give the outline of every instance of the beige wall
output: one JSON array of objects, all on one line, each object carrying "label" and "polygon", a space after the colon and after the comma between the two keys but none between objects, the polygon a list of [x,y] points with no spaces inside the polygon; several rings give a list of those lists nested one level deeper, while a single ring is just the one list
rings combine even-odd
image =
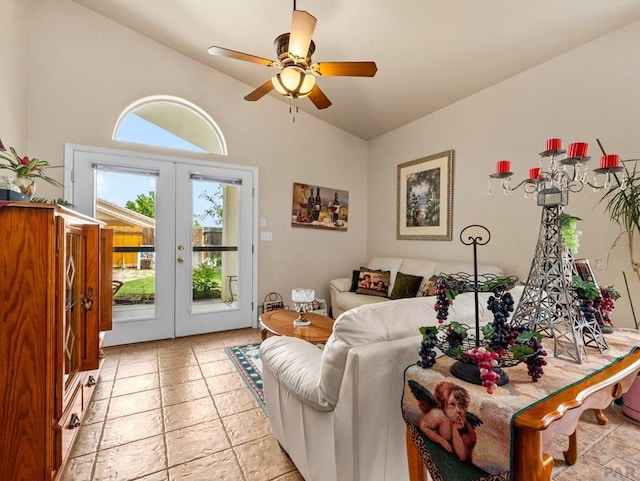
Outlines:
[{"label": "beige wall", "polygon": [[0,44],[0,104],[0,137],[5,147],[14,146],[20,154],[27,151],[27,33],[28,4],[20,0],[3,0],[0,4],[0,19],[2,19],[2,40]]},{"label": "beige wall", "polygon": [[[463,246],[459,240],[460,231],[469,224],[483,224],[493,233],[490,244],[477,250],[480,261],[502,265],[510,273],[526,280],[538,235],[541,212],[534,199],[524,199],[521,190],[506,197],[496,188],[492,197],[486,194],[488,176],[497,160],[510,159],[519,183],[536,164],[547,138],[561,137],[565,145],[573,141],[585,141],[590,143],[591,166],[598,166],[600,153],[595,138],[600,138],[609,153],[619,153],[623,159],[640,158],[640,65],[637,61],[637,48],[640,43],[640,23],[635,23],[448,107],[371,141],[369,147],[369,166],[368,255],[401,254],[407,256],[431,256],[444,259],[465,257],[472,260],[472,248]],[[396,211],[396,173],[398,164],[447,150],[455,149],[453,241],[398,241],[395,235]],[[587,257],[594,268],[596,259],[606,258],[618,231],[598,203],[601,195],[588,188],[578,194],[572,194],[565,212],[581,217],[581,246],[577,257]],[[617,304],[614,317],[615,325],[632,327],[631,310],[621,271],[626,271],[635,305],[635,311],[640,317],[640,284],[630,268],[627,245],[622,241],[611,253],[608,268],[595,273],[599,284],[614,284],[624,296]]]},{"label": "beige wall", "polygon": [[[258,242],[259,267],[258,302],[270,291],[279,291],[288,301],[292,287],[302,286],[314,288],[320,297],[328,297],[328,280],[342,274],[354,263],[363,262],[366,257],[366,142],[302,113],[292,122],[287,104],[268,96],[256,103],[245,102],[242,97],[253,89],[116,24],[68,0],[29,0],[32,6],[29,32],[29,137],[32,151],[55,164],[63,165],[64,143],[123,148],[110,139],[118,116],[133,101],[153,94],[165,94],[181,97],[198,105],[212,116],[226,136],[229,157],[206,157],[219,161],[259,167],[259,218],[265,218],[268,225],[260,230],[273,232],[273,242]],[[350,226],[348,232],[328,232],[290,227],[290,214],[294,181],[350,191]],[[39,182],[39,193],[46,197],[60,195],[48,185]],[[135,150],[136,146],[127,144],[126,149]]]},{"label": "beige wall", "polygon": [[[608,150],[629,158],[640,158],[640,97],[637,93],[640,75],[636,52],[640,39],[639,22],[367,143],[302,113],[291,123],[286,105],[270,97],[251,104],[241,98],[252,89],[113,23],[67,0],[30,0],[29,29],[23,0],[6,0],[0,3],[5,32],[14,41],[0,43],[4,75],[0,75],[1,138],[10,145],[26,145],[28,132],[28,152],[62,166],[65,142],[119,148],[110,138],[116,118],[134,100],[153,94],[177,95],[201,106],[218,122],[227,139],[230,155],[222,161],[259,167],[259,217],[267,220],[266,230],[273,232],[273,242],[259,242],[259,299],[272,290],[281,291],[287,300],[291,286],[308,286],[328,297],[327,280],[346,273],[377,254],[471,259],[471,248],[461,246],[457,236],[462,228],[473,223],[485,224],[494,235],[490,244],[479,250],[480,261],[502,264],[508,272],[526,278],[538,234],[540,210],[532,199],[524,199],[521,193],[486,195],[486,179],[496,160],[509,158],[520,180],[537,161],[545,139],[558,136],[567,142],[588,140],[593,164],[597,163],[596,137],[600,138]],[[397,164],[449,149],[455,149],[453,242],[399,241],[395,238]],[[293,181],[348,190],[350,195],[350,226],[347,234],[291,228],[288,215]],[[594,260],[605,257],[618,231],[597,203],[601,195],[587,191],[572,195],[566,211],[583,218],[580,256]],[[630,270],[626,245],[622,242],[612,252],[607,270],[595,271],[600,284],[614,284],[624,294],[615,312],[615,324],[632,326],[631,312],[621,273],[625,269],[633,295],[637,296],[640,286]],[[38,186],[43,196],[60,195],[47,185]]]}]

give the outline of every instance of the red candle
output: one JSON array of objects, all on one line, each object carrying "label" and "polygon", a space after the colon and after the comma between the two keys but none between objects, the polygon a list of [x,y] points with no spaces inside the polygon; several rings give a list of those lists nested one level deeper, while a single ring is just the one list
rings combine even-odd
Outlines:
[{"label": "red candle", "polygon": [[568,158],[579,157],[583,157],[587,155],[588,147],[588,143],[584,142],[576,142],[569,145],[567,156]]},{"label": "red candle", "polygon": [[539,177],[540,179],[540,170],[542,170],[538,167],[534,168],[531,168],[529,171],[529,179],[532,180],[537,180]]},{"label": "red candle", "polygon": [[507,173],[511,171],[511,162],[507,160],[501,160],[496,162],[496,173]]},{"label": "red candle", "polygon": [[545,141],[545,151],[557,150],[561,149],[561,147],[562,143],[560,138],[551,138]]},{"label": "red candle", "polygon": [[600,168],[608,168],[619,167],[619,155],[617,154],[607,154],[609,155],[604,155],[601,157],[600,164]]}]

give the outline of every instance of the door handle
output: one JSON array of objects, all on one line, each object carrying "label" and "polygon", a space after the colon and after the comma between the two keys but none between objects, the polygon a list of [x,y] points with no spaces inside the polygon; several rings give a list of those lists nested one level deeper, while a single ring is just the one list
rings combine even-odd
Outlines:
[{"label": "door handle", "polygon": [[177,262],[182,264],[185,261],[183,257],[178,257],[177,260]]}]

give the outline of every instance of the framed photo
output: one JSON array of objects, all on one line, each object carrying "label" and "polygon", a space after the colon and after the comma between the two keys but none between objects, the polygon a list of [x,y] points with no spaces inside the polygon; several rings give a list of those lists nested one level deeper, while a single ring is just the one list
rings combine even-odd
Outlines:
[{"label": "framed photo", "polygon": [[347,231],[348,225],[349,201],[348,191],[300,183],[294,183],[291,213],[291,226],[296,227],[305,227],[328,230]]},{"label": "framed photo", "polygon": [[397,239],[422,240],[452,240],[453,163],[454,151],[449,150],[437,154],[398,165],[397,172]]},{"label": "framed photo", "polygon": [[591,282],[598,285],[594,275],[588,259],[575,259],[574,264],[576,271],[577,275],[585,282]]}]

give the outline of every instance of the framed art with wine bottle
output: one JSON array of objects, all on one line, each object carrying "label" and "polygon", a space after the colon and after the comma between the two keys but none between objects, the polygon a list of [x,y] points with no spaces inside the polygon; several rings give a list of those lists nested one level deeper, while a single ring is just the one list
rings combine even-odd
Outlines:
[{"label": "framed art with wine bottle", "polygon": [[307,227],[342,231],[346,231],[348,226],[348,191],[300,183],[294,183],[293,188],[292,211],[291,210],[292,227]]}]

